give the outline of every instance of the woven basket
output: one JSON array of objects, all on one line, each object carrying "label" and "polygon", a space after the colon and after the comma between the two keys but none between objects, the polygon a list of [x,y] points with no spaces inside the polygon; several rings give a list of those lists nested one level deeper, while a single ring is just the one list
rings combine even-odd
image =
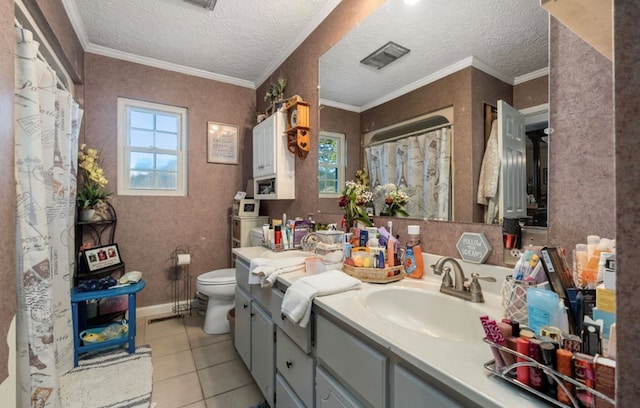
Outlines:
[{"label": "woven basket", "polygon": [[364,282],[377,283],[388,283],[404,279],[405,275],[403,265],[385,268],[369,268],[355,267],[350,265],[344,264],[342,270],[349,275],[358,279]]}]

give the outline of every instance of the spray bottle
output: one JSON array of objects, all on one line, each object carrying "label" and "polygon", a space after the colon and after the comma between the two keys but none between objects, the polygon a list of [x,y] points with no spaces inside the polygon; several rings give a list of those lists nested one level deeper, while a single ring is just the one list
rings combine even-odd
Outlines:
[{"label": "spray bottle", "polygon": [[424,270],[423,265],[422,252],[420,246],[420,226],[416,225],[410,225],[408,228],[409,239],[404,253],[403,262],[404,269],[408,277],[418,279],[422,278]]}]

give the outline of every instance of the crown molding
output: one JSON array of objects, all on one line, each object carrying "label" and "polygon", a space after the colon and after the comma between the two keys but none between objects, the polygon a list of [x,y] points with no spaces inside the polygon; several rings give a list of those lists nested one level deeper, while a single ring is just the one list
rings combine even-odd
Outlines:
[{"label": "crown molding", "polygon": [[349,111],[357,113],[361,113],[363,111],[360,107],[330,100],[328,99],[320,98],[319,101],[319,105],[322,106],[326,106],[336,108],[347,111]]},{"label": "crown molding", "polygon": [[549,67],[546,67],[541,69],[516,77],[513,82],[513,85],[516,85],[533,80],[541,77],[548,76],[550,71],[549,72]]},{"label": "crown molding", "polygon": [[73,0],[62,0],[62,3],[65,10],[72,26],[80,42],[82,47],[85,51],[90,44],[84,25],[80,17],[79,18],[79,13],[75,3]]}]

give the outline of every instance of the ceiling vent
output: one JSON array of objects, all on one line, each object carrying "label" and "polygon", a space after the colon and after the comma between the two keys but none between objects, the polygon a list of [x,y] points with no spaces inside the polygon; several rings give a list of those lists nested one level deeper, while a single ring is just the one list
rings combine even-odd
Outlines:
[{"label": "ceiling vent", "polygon": [[380,69],[386,66],[411,51],[410,50],[395,43],[390,41],[360,61],[361,63]]},{"label": "ceiling vent", "polygon": [[217,0],[182,0],[185,2],[193,4],[204,8],[208,10],[213,11],[215,7]]}]

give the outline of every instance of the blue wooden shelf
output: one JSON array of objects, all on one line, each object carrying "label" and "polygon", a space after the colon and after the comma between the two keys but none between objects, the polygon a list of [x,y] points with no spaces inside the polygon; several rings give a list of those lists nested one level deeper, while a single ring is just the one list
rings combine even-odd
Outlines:
[{"label": "blue wooden shelf", "polygon": [[[72,315],[73,321],[74,351],[74,366],[78,366],[78,357],[80,353],[95,351],[125,344],[128,344],[128,353],[135,353],[136,317],[136,294],[144,288],[146,284],[143,279],[138,282],[127,286],[110,289],[93,291],[78,291],[76,287],[71,290]],[[78,304],[93,299],[100,299],[118,296],[128,295],[128,331],[127,336],[90,344],[83,345],[79,335],[79,330],[80,324],[78,310]]]}]

